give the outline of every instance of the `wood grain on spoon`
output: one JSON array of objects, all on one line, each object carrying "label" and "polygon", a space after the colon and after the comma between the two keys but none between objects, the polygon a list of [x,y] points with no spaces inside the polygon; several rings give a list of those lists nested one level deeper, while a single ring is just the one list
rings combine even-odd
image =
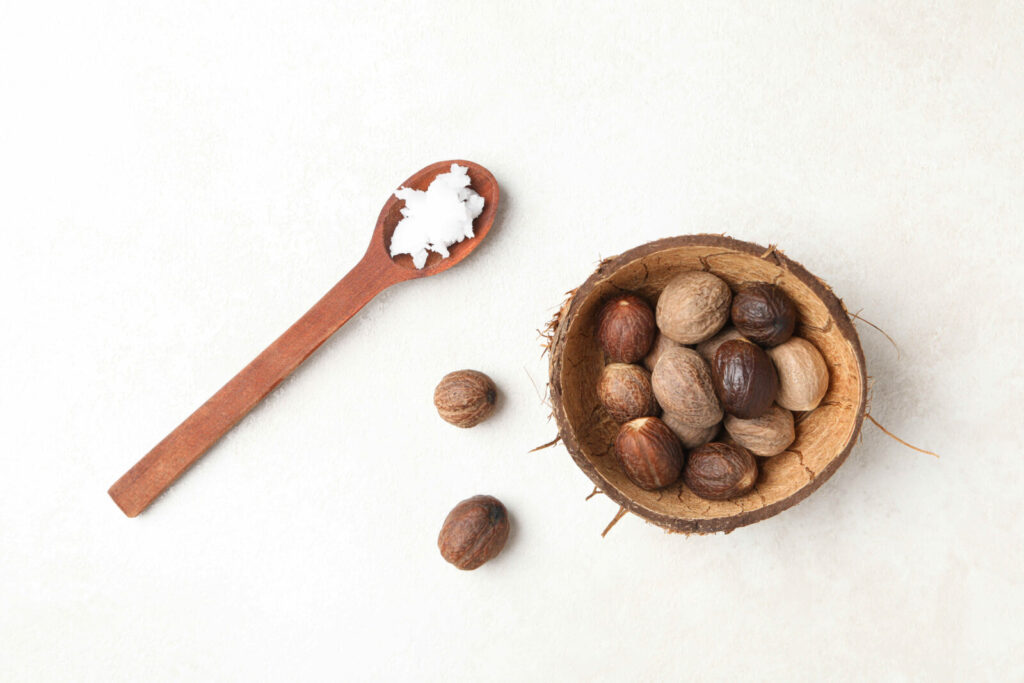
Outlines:
[{"label": "wood grain on spoon", "polygon": [[425,191],[436,175],[449,171],[452,162],[467,167],[472,189],[485,198],[484,210],[474,222],[474,237],[453,245],[447,258],[431,252],[424,267],[416,270],[409,255],[390,257],[389,246],[403,203],[392,194],[382,208],[368,248],[362,260],[302,317],[121,477],[107,492],[127,516],[134,517],[141,512],[335,332],[377,294],[394,284],[439,273],[457,264],[474,250],[486,236],[492,226],[499,200],[499,188],[492,174],[480,165],[465,160],[437,162],[419,171],[401,185]]}]

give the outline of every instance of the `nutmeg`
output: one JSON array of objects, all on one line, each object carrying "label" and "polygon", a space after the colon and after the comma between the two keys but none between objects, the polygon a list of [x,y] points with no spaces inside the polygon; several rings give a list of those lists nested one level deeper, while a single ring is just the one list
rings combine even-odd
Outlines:
[{"label": "nutmeg", "polygon": [[757,463],[751,453],[739,446],[716,442],[712,442],[694,449],[690,454],[683,475],[684,482],[697,496],[710,500],[726,500],[744,495],[754,488],[758,473]]},{"label": "nutmeg", "polygon": [[697,345],[696,350],[709,364],[713,362],[715,352],[724,342],[736,339],[745,340],[744,336],[732,326],[727,326],[711,338]]},{"label": "nutmeg", "polygon": [[779,389],[776,401],[779,405],[793,411],[809,411],[817,407],[827,391],[829,382],[828,368],[820,352],[808,340],[793,336],[790,340],[767,351],[777,370],[779,381]]},{"label": "nutmeg", "polygon": [[724,427],[735,442],[757,456],[768,457],[781,453],[792,444],[795,439],[794,417],[790,411],[775,404],[769,410],[757,418],[743,419],[727,414],[724,419]]},{"label": "nutmeg", "polygon": [[656,399],[664,410],[673,414],[678,421],[691,427],[706,428],[718,423],[722,418],[722,412],[712,384],[711,373],[707,363],[692,349],[684,347],[665,350],[652,374],[652,386]]},{"label": "nutmeg", "polygon": [[723,343],[716,352],[712,366],[712,375],[716,394],[725,412],[743,419],[757,418],[767,411],[775,400],[779,384],[775,369],[767,354],[758,346],[748,341],[740,340],[731,340]]},{"label": "nutmeg", "polygon": [[713,274],[703,271],[686,271],[676,276],[666,285],[659,298],[656,310],[657,325],[663,334],[682,344],[696,344],[708,339],[721,329],[728,319],[731,291],[725,282]]},{"label": "nutmeg", "polygon": [[791,337],[796,323],[797,312],[794,304],[787,294],[777,286],[765,283],[758,283],[745,287],[733,297],[731,309],[732,321],[737,330],[753,342],[770,347],[783,343]]},{"label": "nutmeg", "polygon": [[709,442],[713,440],[717,435],[721,426],[718,422],[709,427],[692,427],[679,420],[672,413],[664,413],[661,417],[662,421],[668,426],[680,441],[685,449],[691,449]]},{"label": "nutmeg", "polygon": [[646,301],[635,295],[622,295],[611,299],[604,305],[598,316],[597,337],[598,341],[612,362],[633,363],[643,358],[651,348],[656,332],[654,312]]},{"label": "nutmeg", "polygon": [[652,372],[661,356],[667,349],[679,347],[681,345],[663,334],[658,333],[648,354],[644,357],[643,362],[646,368]]},{"label": "nutmeg", "polygon": [[470,428],[485,420],[494,412],[497,396],[497,389],[492,380],[485,374],[474,370],[461,370],[445,375],[434,390],[434,404],[442,419],[460,428]]},{"label": "nutmeg", "polygon": [[678,478],[682,469],[684,455],[680,443],[666,424],[656,417],[642,417],[622,425],[615,440],[614,449],[628,477],[638,486],[646,490],[656,490],[674,483]]},{"label": "nutmeg", "polygon": [[445,519],[438,538],[438,547],[443,558],[461,570],[473,570],[498,555],[506,543],[509,532],[509,522],[506,509],[502,503],[494,497],[486,495],[478,495],[462,501],[454,507]]},{"label": "nutmeg", "polygon": [[650,374],[643,368],[634,364],[612,363],[605,367],[598,382],[597,392],[599,400],[613,420],[620,423],[626,422],[640,417],[657,415],[659,407],[655,399],[651,385]]}]

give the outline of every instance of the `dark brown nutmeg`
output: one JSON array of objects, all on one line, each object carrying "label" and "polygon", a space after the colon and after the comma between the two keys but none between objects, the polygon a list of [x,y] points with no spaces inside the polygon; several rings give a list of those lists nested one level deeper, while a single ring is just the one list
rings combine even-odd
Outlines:
[{"label": "dark brown nutmeg", "polygon": [[716,352],[712,366],[712,376],[715,392],[725,412],[743,419],[750,419],[759,417],[769,410],[775,400],[778,391],[779,383],[775,368],[770,358],[761,348],[750,342],[742,340],[731,340],[722,344]]},{"label": "dark brown nutmeg", "polygon": [[735,498],[746,494],[754,487],[758,474],[757,464],[750,452],[739,446],[716,442],[712,442],[694,449],[689,455],[683,475],[684,483],[699,497],[710,500],[725,500]]},{"label": "dark brown nutmeg", "polygon": [[788,340],[792,336],[795,326],[797,315],[796,309],[791,299],[777,286],[765,283],[760,283],[746,287],[733,297],[731,312],[732,320],[736,329],[747,338],[756,343],[770,347],[778,345]]},{"label": "dark brown nutmeg", "polygon": [[643,417],[632,421],[621,426],[614,444],[615,451],[628,477],[638,486],[646,490],[656,490],[667,486],[678,480],[683,464],[684,454],[680,442],[666,424],[656,417]]},{"label": "dark brown nutmeg", "polygon": [[635,295],[622,295],[609,300],[600,311],[598,318],[597,339],[612,362],[625,363],[633,363],[642,359],[651,348],[656,334],[655,317],[652,308],[646,301]]},{"label": "dark brown nutmeg", "polygon": [[509,532],[509,522],[506,509],[502,503],[494,497],[486,495],[477,495],[461,502],[453,508],[446,518],[438,538],[438,547],[445,560],[462,570],[473,570],[498,555],[506,543]]},{"label": "dark brown nutmeg", "polygon": [[644,416],[657,416],[659,408],[652,389],[650,373],[642,367],[633,364],[613,363],[605,367],[598,382],[597,393],[600,401],[614,421],[622,423]]},{"label": "dark brown nutmeg", "polygon": [[497,396],[497,389],[492,380],[485,374],[474,370],[462,370],[446,374],[434,390],[434,404],[440,416],[447,422],[461,428],[470,428],[485,420],[494,412]]}]

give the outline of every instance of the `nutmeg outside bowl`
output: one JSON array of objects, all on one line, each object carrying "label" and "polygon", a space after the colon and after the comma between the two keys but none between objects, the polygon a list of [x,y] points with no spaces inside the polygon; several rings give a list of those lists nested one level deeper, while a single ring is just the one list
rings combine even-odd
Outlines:
[{"label": "nutmeg outside bowl", "polygon": [[[699,234],[662,239],[629,250],[604,262],[567,300],[554,320],[550,346],[549,383],[553,410],[561,439],[575,462],[603,493],[628,511],[673,532],[705,534],[730,530],[766,519],[804,500],[827,480],[846,459],[857,439],[864,416],[867,396],[865,362],[858,335],[842,303],[825,283],[777,250],[719,235]],[[697,497],[681,481],[660,491],[645,491],[631,482],[621,468],[612,448],[618,427],[598,401],[596,388],[605,360],[596,339],[596,318],[606,299],[624,292],[636,293],[654,306],[663,287],[679,272],[698,269],[711,272],[726,281],[734,291],[747,282],[771,282],[783,289],[795,303],[800,317],[795,334],[812,342],[824,356],[830,375],[829,390],[816,410],[795,414],[796,440],[786,451],[770,458],[758,458],[760,474],[755,488],[744,497],[726,501],[709,501]]]}]

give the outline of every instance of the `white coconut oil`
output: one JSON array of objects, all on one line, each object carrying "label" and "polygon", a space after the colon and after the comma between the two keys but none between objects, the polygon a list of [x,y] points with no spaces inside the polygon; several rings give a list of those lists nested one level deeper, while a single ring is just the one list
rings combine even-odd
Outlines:
[{"label": "white coconut oil", "polygon": [[449,172],[437,175],[425,191],[401,187],[394,193],[397,198],[405,201],[405,207],[400,210],[403,217],[397,225],[391,241],[390,250],[392,257],[402,254],[411,254],[415,268],[423,268],[430,250],[445,258],[449,256],[448,247],[474,235],[473,220],[481,214],[485,202],[484,198],[471,189],[468,168],[453,163]]}]

